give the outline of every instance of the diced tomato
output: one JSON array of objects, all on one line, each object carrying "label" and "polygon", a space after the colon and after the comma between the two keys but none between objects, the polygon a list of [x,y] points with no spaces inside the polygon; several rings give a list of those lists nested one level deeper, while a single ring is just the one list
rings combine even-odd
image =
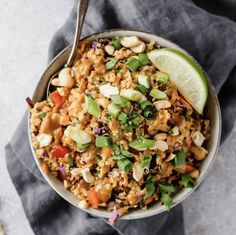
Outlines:
[{"label": "diced tomato", "polygon": [[67,147],[60,145],[58,145],[51,153],[53,157],[60,158],[64,157],[69,151]]},{"label": "diced tomato", "polygon": [[54,91],[50,94],[50,98],[51,97],[53,104],[56,106],[54,107],[60,108],[62,106],[66,99],[66,97],[60,95],[58,91],[56,90]]},{"label": "diced tomato", "polygon": [[91,190],[87,192],[88,200],[90,205],[94,208],[98,208],[100,203],[100,200],[98,194],[95,190]]}]

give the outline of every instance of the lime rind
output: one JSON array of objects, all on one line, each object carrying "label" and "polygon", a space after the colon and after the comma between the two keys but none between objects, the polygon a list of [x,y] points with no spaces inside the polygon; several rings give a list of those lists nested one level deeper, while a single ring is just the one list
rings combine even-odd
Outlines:
[{"label": "lime rind", "polygon": [[201,68],[197,62],[192,58],[186,55],[181,52],[174,49],[168,48],[164,48],[160,49],[156,49],[148,53],[148,56],[151,61],[160,71],[168,74],[171,81],[175,83],[179,91],[184,97],[193,107],[199,114],[202,114],[207,100],[208,92],[208,88],[206,79],[204,74]]}]

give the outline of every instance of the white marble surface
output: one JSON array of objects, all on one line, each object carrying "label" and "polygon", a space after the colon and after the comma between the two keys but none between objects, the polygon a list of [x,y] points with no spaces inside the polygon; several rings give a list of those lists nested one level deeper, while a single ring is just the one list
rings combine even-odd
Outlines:
[{"label": "white marble surface", "polygon": [[[37,5],[33,0],[0,0],[0,7],[1,11],[0,18],[0,58],[1,74],[0,78],[1,98],[1,109],[0,122],[1,126],[0,145],[0,220],[7,235],[33,235],[32,231],[26,219],[19,199],[8,175],[5,164],[4,147],[12,135],[26,107],[24,100],[26,96],[30,96],[38,80],[46,65],[47,59],[48,46],[51,39],[56,30],[63,24],[72,6],[72,0],[56,0],[52,1],[44,0],[37,1]],[[221,147],[220,152],[214,165],[209,175],[201,187],[183,203],[185,214],[186,235],[221,235],[236,234],[235,212],[236,210],[236,173],[236,165],[235,161],[236,147],[236,127],[227,142]]]}]

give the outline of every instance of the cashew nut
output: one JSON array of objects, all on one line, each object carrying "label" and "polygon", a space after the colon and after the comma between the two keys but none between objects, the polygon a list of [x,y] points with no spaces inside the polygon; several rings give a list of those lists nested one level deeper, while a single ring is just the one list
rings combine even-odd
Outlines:
[{"label": "cashew nut", "polygon": [[118,95],[119,93],[119,89],[116,87],[112,86],[108,83],[109,84],[106,84],[99,86],[99,90],[103,96],[108,97],[106,98],[110,98],[111,95]]},{"label": "cashew nut", "polygon": [[130,48],[138,46],[142,41],[140,41],[138,37],[134,36],[124,36],[126,37],[122,37],[120,40],[122,46]]},{"label": "cashew nut", "polygon": [[179,129],[176,125],[173,129],[172,127],[172,132],[174,132],[170,135],[174,136],[178,136],[179,134]]},{"label": "cashew nut", "polygon": [[140,44],[134,47],[129,48],[134,52],[136,53],[140,53],[144,52],[146,46],[144,42],[140,42]]},{"label": "cashew nut", "polygon": [[141,168],[140,164],[137,162],[135,162],[133,166],[133,178],[138,182],[142,177],[144,172],[143,168]]},{"label": "cashew nut", "polygon": [[52,139],[52,135],[46,134],[43,133],[43,134],[38,135],[36,138],[36,139],[39,143],[40,147],[45,147],[49,145],[51,143]]},{"label": "cashew nut", "polygon": [[112,55],[113,55],[113,54],[115,50],[115,48],[114,47],[110,45],[106,45],[105,48],[104,48],[107,53],[107,54]]},{"label": "cashew nut", "polygon": [[157,101],[153,103],[156,109],[158,110],[167,108],[171,107],[171,103],[169,101],[165,100],[159,100],[161,101]]},{"label": "cashew nut", "polygon": [[199,131],[195,131],[192,135],[192,139],[194,143],[198,146],[201,146],[203,143],[205,139],[205,138],[201,132]]},{"label": "cashew nut", "polygon": [[164,152],[164,151],[168,150],[168,146],[166,142],[162,140],[157,140],[154,147],[150,148],[153,149],[155,149],[153,150],[158,149]]},{"label": "cashew nut", "polygon": [[177,156],[175,154],[172,153],[165,159],[167,162],[172,160]]},{"label": "cashew nut", "polygon": [[86,200],[81,200],[78,205],[79,207],[84,209],[87,208],[88,208],[88,204]]},{"label": "cashew nut", "polygon": [[67,87],[69,88],[73,87],[74,83],[74,79],[72,77],[71,72],[71,68],[63,68],[59,73],[59,77],[52,80],[52,85],[57,86]]},{"label": "cashew nut", "polygon": [[83,179],[88,183],[93,183],[95,179],[95,178],[91,173],[89,168],[88,167],[83,169],[82,168],[81,172]]},{"label": "cashew nut", "polygon": [[71,175],[75,177],[81,174],[81,169],[79,168],[73,168],[70,173],[71,173]]},{"label": "cashew nut", "polygon": [[196,169],[189,173],[189,174],[192,178],[196,178],[195,179],[199,177],[199,171],[200,170]]}]

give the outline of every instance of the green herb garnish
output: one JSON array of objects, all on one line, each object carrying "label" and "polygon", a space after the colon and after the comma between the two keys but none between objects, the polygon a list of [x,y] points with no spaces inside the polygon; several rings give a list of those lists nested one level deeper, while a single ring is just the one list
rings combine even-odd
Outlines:
[{"label": "green herb garnish", "polygon": [[182,150],[180,150],[176,152],[175,155],[176,155],[174,160],[175,162],[175,168],[177,168],[183,165],[185,162],[186,155],[184,151]]},{"label": "green herb garnish", "polygon": [[176,189],[173,185],[169,184],[158,184],[159,187],[162,193],[166,193],[171,194],[172,193],[176,193]]},{"label": "green herb garnish", "polygon": [[123,148],[122,146],[114,145],[113,146],[114,156],[111,158],[114,160],[119,160],[123,159],[130,158],[134,157],[134,155],[128,151]]},{"label": "green herb garnish", "polygon": [[117,118],[120,123],[124,125],[125,124],[126,124],[128,119],[128,115],[126,113],[122,112],[118,115],[118,117]]},{"label": "green herb garnish", "polygon": [[172,198],[166,193],[162,193],[161,196],[161,201],[165,206],[167,210],[168,212],[173,204]]},{"label": "green herb garnish", "polygon": [[185,188],[193,188],[195,186],[195,182],[194,181],[189,175],[185,174],[186,175],[182,175],[182,184],[183,184]]},{"label": "green herb garnish", "polygon": [[153,195],[153,194],[155,191],[155,183],[154,182],[150,182],[148,183],[147,183],[145,187],[146,187],[146,194],[144,196],[144,200],[148,198]]},{"label": "green herb garnish", "polygon": [[95,143],[96,147],[111,147],[112,143],[113,142],[111,137],[109,136],[99,136],[95,138],[97,139],[96,140]]},{"label": "green herb garnish", "polygon": [[107,65],[105,65],[107,70],[109,70],[113,68],[115,66],[118,61],[119,60],[114,57],[110,59],[106,64]]},{"label": "green herb garnish", "polygon": [[149,170],[149,169],[152,158],[151,156],[142,156],[141,161],[141,168],[143,168],[148,174]]}]

